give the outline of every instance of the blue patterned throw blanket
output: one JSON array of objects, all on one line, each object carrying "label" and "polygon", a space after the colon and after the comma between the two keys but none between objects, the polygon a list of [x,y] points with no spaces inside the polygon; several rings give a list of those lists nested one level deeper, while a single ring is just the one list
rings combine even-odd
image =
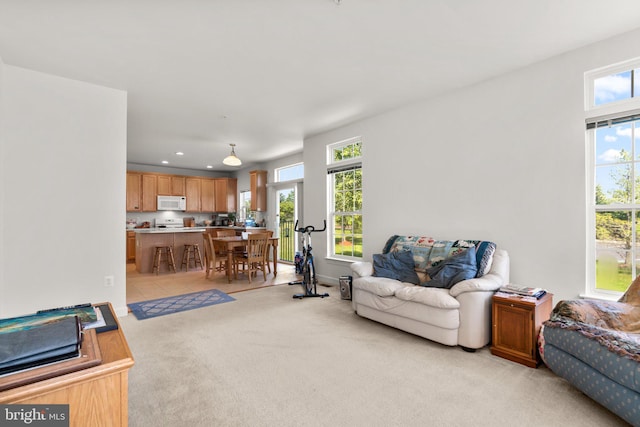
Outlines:
[{"label": "blue patterned throw blanket", "polygon": [[481,277],[488,272],[491,266],[492,258],[496,250],[496,244],[490,241],[472,240],[439,240],[426,236],[409,235],[407,236],[393,235],[387,241],[383,249],[382,253],[409,251],[413,256],[416,272],[423,272],[436,266],[446,259],[474,247],[476,251],[477,271],[477,277]]}]

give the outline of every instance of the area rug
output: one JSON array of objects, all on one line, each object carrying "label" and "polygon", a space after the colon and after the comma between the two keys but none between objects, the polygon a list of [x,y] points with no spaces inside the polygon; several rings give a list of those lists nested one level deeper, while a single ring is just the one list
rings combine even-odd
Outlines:
[{"label": "area rug", "polygon": [[236,300],[236,299],[219,290],[215,289],[212,290],[197,292],[135,303],[128,304],[128,306],[137,319],[141,320],[175,313],[204,307]]}]

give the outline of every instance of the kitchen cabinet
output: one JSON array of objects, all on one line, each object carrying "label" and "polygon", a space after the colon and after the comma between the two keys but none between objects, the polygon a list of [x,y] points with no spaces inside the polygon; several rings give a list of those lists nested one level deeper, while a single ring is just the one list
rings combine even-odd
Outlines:
[{"label": "kitchen cabinet", "polygon": [[141,210],[145,212],[155,212],[157,209],[157,176],[152,174],[142,174],[142,206]]},{"label": "kitchen cabinet", "polygon": [[163,175],[157,175],[157,195],[180,196],[185,196],[185,177],[181,176]]},{"label": "kitchen cabinet", "polygon": [[126,178],[126,209],[128,212],[135,211],[141,211],[142,181],[142,174],[138,173],[128,172]]},{"label": "kitchen cabinet", "polygon": [[172,195],[177,196],[185,196],[186,194],[186,181],[185,177],[173,176],[171,180]]},{"label": "kitchen cabinet", "polygon": [[134,172],[127,172],[126,183],[126,208],[127,212],[152,212],[156,211],[157,199],[157,177],[152,174],[145,174]]},{"label": "kitchen cabinet", "polygon": [[267,193],[266,189],[267,177],[267,171],[263,170],[255,170],[250,172],[251,205],[251,211],[267,211]]},{"label": "kitchen cabinet", "polygon": [[[127,171],[127,179],[126,183],[127,197],[126,207],[128,212],[157,212],[157,195],[170,196],[185,196],[187,201],[186,212],[204,212],[208,213],[219,212],[223,213],[236,212],[237,188],[237,178],[213,178],[172,175],[168,174]],[[266,210],[266,198],[264,205]]]},{"label": "kitchen cabinet", "polygon": [[160,195],[172,195],[171,178],[171,176],[166,175],[161,175],[157,176],[157,194]]},{"label": "kitchen cabinet", "polygon": [[218,178],[214,180],[215,182],[215,212],[236,212],[237,186],[237,179],[233,178]]},{"label": "kitchen cabinet", "polygon": [[187,177],[185,181],[186,211],[191,212],[201,212],[201,179],[197,178]]},{"label": "kitchen cabinet", "polygon": [[200,198],[201,204],[200,208],[201,212],[215,212],[216,210],[215,203],[216,199],[215,194],[216,188],[214,179],[201,179],[201,196]]},{"label": "kitchen cabinet", "polygon": [[135,245],[136,239],[134,231],[126,231],[126,263],[135,263]]}]

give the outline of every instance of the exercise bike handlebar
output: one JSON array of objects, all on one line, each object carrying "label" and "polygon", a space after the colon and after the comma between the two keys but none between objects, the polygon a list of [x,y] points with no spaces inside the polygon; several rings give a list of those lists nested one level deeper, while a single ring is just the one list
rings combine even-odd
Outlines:
[{"label": "exercise bike handlebar", "polygon": [[298,228],[298,221],[297,219],[294,228],[295,232],[303,233],[322,232],[326,230],[326,220],[327,219],[323,220],[323,228],[321,229],[316,230],[314,226],[309,225],[301,228]]}]

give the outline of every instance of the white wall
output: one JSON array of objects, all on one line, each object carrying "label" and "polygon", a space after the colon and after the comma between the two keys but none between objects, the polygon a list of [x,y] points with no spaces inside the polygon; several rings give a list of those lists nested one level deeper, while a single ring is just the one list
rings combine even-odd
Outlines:
[{"label": "white wall", "polygon": [[[325,145],[359,135],[363,138],[363,150],[365,259],[380,251],[391,234],[422,234],[444,239],[482,239],[494,241],[511,255],[511,282],[529,286],[541,286],[555,294],[554,300],[573,298],[584,292],[586,276],[586,183],[583,85],[585,71],[640,56],[639,30],[589,46],[447,95],[390,112],[329,132],[306,139],[304,146],[305,176],[305,217],[307,223],[320,223],[326,216],[326,166],[317,159],[325,159]],[[348,264],[319,259],[318,272],[330,279],[349,273]],[[326,254],[326,241],[314,239],[315,254]]]},{"label": "white wall", "polygon": [[[0,63],[1,76],[0,121],[2,207],[0,218],[0,270],[0,318],[30,313],[40,309],[86,302],[110,301],[119,315],[126,315],[125,224],[126,118],[127,100],[124,92],[15,67]],[[104,276],[114,276],[114,287],[104,287]]]}]

